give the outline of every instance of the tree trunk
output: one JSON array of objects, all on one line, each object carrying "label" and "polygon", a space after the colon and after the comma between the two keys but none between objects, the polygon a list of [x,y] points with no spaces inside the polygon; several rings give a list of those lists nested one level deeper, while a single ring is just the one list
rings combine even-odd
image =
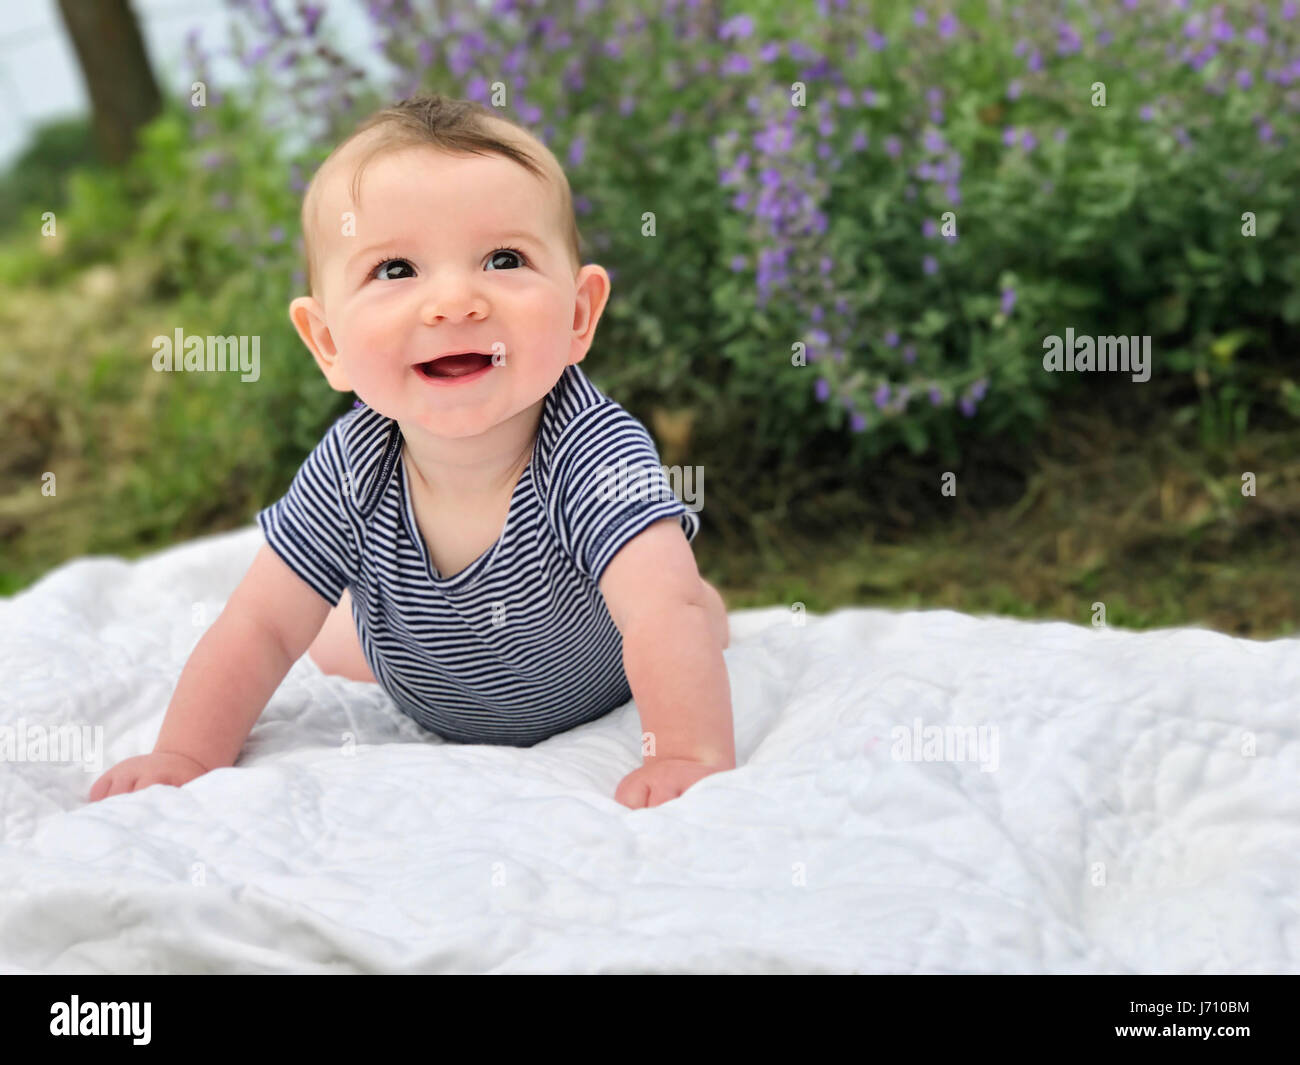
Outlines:
[{"label": "tree trunk", "polygon": [[134,150],[137,130],[161,111],[161,97],[145,48],[140,28],[128,0],[57,0],[60,14],[76,51],[93,110],[93,127],[97,146],[104,162],[117,165],[125,162]]}]

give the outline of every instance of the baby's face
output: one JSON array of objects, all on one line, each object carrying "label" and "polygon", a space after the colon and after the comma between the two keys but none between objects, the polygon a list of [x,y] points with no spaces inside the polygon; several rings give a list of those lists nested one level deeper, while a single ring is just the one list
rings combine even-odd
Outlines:
[{"label": "baby's face", "polygon": [[[359,205],[350,199],[353,165],[338,165],[323,175],[314,232],[320,301],[301,297],[290,308],[301,334],[309,323],[313,351],[333,388],[353,392],[377,412],[397,420],[406,433],[417,427],[442,438],[478,435],[537,403],[554,387],[565,367],[584,358],[608,293],[608,277],[600,266],[586,265],[576,275],[560,232],[556,190],[515,163],[498,155],[449,155],[428,147],[411,147],[373,157],[363,174]],[[431,366],[442,355],[463,350],[498,356],[495,360],[447,360]],[[471,365],[478,371],[461,379],[455,376]]]}]

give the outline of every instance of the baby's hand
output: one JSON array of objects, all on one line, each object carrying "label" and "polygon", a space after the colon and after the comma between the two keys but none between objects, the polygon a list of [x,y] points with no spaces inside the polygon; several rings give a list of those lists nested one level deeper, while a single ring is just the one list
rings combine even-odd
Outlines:
[{"label": "baby's hand", "polygon": [[185,755],[163,752],[156,752],[145,755],[129,758],[117,764],[98,778],[92,786],[88,802],[94,802],[110,796],[132,792],[159,783],[174,786],[181,786],[209,770]]},{"label": "baby's hand", "polygon": [[676,798],[702,777],[734,767],[718,765],[710,765],[683,759],[657,759],[627,775],[620,783],[614,796],[616,801],[632,809],[652,807]]}]

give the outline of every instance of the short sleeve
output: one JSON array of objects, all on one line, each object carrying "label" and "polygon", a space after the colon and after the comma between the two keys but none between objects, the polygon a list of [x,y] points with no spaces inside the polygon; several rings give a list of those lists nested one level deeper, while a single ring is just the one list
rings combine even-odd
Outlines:
[{"label": "short sleeve", "polygon": [[[581,412],[565,430],[557,444],[548,497],[548,513],[565,552],[573,558],[579,570],[597,583],[614,555],[640,532],[666,517],[677,517],[689,542],[694,539],[700,524],[698,515],[679,500],[663,470],[654,442],[643,425],[615,402],[607,402]],[[702,487],[691,468],[681,471],[683,495],[690,499]]]},{"label": "short sleeve", "polygon": [[337,605],[344,590],[354,581],[358,568],[358,554],[344,492],[347,479],[341,444],[344,419],[340,419],[306,458],[283,498],[258,513],[257,518],[268,543],[293,571],[331,605]]}]

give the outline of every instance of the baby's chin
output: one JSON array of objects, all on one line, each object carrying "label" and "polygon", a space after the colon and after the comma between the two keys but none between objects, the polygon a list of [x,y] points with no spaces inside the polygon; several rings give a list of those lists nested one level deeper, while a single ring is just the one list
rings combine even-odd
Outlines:
[{"label": "baby's chin", "polygon": [[484,405],[479,407],[458,409],[429,409],[413,412],[409,410],[386,415],[397,421],[404,434],[415,432],[445,440],[466,439],[482,436],[509,420],[510,413],[495,409],[489,409]]}]

